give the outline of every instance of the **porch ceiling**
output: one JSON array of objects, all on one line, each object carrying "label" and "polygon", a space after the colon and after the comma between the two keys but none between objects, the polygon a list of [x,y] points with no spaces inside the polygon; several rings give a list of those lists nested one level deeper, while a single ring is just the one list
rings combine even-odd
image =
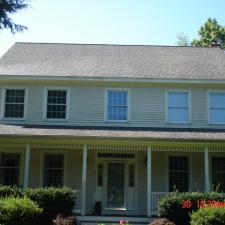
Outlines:
[{"label": "porch ceiling", "polygon": [[87,139],[94,140],[92,139],[125,140],[152,141],[175,141],[179,142],[186,141],[184,142],[190,141],[195,142],[199,141],[210,142],[225,142],[225,129],[207,129],[185,128],[143,128],[137,127],[133,128],[117,127],[90,127],[68,126],[62,126],[20,125],[16,125],[0,124],[0,137],[35,137],[64,138],[69,139],[73,138],[82,139]]}]

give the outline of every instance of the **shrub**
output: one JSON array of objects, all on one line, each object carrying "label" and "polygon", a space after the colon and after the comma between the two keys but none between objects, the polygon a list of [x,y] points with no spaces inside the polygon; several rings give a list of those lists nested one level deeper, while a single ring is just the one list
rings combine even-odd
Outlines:
[{"label": "shrub", "polygon": [[15,186],[14,187],[8,186],[0,186],[0,197],[7,197],[11,196],[18,197],[24,197],[24,192],[19,188]]},{"label": "shrub", "polygon": [[149,225],[176,225],[174,223],[165,218],[160,218],[158,219],[157,219],[150,223]]},{"label": "shrub", "polygon": [[225,225],[225,207],[222,207],[218,208],[202,208],[192,213],[190,217],[191,217],[191,219],[190,224],[193,225]]},{"label": "shrub", "polygon": [[[205,201],[209,200],[214,201],[212,200],[223,202],[225,199],[225,194],[214,192],[208,192],[204,193],[196,192],[188,192],[184,193],[174,192],[164,197],[160,200],[157,209],[158,207],[158,213],[160,217],[164,217],[172,221],[177,225],[188,225],[190,220],[190,214],[192,211],[196,211],[199,207],[198,203],[202,200],[206,200]],[[182,203],[184,203],[184,201],[189,201],[190,205],[189,204],[187,208],[182,208]]]},{"label": "shrub", "polygon": [[41,210],[36,203],[27,198],[9,197],[5,197],[7,198],[1,198],[0,201],[0,224],[3,225],[34,225],[38,224],[38,221],[40,216],[42,212],[42,208]]},{"label": "shrub", "polygon": [[39,205],[39,207],[43,208],[43,210],[42,217],[40,222],[43,224],[47,224],[47,225],[51,224],[58,214],[68,215],[72,215],[75,201],[75,195],[74,191],[70,188],[66,187],[58,188],[49,187],[51,188],[45,188],[29,189],[25,190],[26,193],[28,197]]},{"label": "shrub", "polygon": [[55,225],[76,225],[76,222],[74,217],[70,216],[65,216],[60,214],[58,215],[57,215],[56,219],[53,221]]}]

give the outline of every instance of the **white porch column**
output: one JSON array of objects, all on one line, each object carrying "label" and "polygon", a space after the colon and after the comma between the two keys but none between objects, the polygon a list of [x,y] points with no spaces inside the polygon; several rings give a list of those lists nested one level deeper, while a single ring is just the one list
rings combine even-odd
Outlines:
[{"label": "white porch column", "polygon": [[24,169],[24,180],[23,184],[24,188],[27,188],[29,183],[29,178],[30,162],[30,145],[28,142],[25,147],[25,154]]},{"label": "white porch column", "polygon": [[86,195],[86,186],[87,170],[87,145],[86,143],[83,147],[83,160],[82,175],[82,200],[81,209],[82,215],[85,215],[85,211]]},{"label": "white porch column", "polygon": [[151,217],[151,195],[152,189],[151,191],[152,183],[152,179],[151,179],[152,177],[151,170],[152,170],[151,166],[152,160],[151,161],[152,156],[152,153],[151,146],[148,146],[147,153],[147,216],[150,217]]},{"label": "white porch column", "polygon": [[208,148],[206,147],[204,151],[204,164],[205,180],[205,190],[206,192],[210,191],[210,187],[209,176],[209,159]]}]

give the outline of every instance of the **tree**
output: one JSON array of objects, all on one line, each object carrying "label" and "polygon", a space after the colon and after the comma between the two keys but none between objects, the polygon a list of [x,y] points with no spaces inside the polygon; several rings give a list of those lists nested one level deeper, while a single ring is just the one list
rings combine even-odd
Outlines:
[{"label": "tree", "polygon": [[186,35],[183,33],[178,33],[176,37],[177,37],[176,45],[177,44],[179,46],[189,46],[190,45],[190,41],[189,40],[188,35]]},{"label": "tree", "polygon": [[215,19],[209,18],[200,28],[200,29],[198,32],[199,36],[200,36],[199,40],[194,39],[191,44],[195,46],[202,46],[209,47],[220,44],[222,48],[225,48],[225,25],[224,27],[218,24],[217,20]]},{"label": "tree", "polygon": [[27,0],[0,0],[0,30],[4,29],[8,29],[14,34],[17,32],[21,32],[27,29],[27,27],[25,26],[14,23],[12,19],[8,16],[11,14],[13,14],[23,9],[26,9],[28,6]]}]

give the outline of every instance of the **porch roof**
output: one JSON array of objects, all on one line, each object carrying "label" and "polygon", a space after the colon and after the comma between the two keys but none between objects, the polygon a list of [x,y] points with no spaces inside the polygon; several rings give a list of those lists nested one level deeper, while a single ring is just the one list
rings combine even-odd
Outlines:
[{"label": "porch roof", "polygon": [[84,138],[93,139],[122,139],[143,140],[147,141],[150,140],[181,141],[225,141],[225,129],[208,129],[186,128],[156,128],[124,127],[103,127],[71,126],[30,125],[16,125],[0,124],[0,137],[54,137],[69,138],[86,139]]}]

